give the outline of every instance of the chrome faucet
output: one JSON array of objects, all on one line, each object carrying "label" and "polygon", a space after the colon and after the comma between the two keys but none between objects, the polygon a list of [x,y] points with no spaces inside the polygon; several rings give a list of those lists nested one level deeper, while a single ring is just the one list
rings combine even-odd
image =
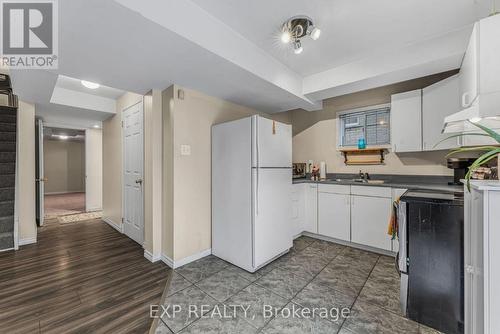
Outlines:
[{"label": "chrome faucet", "polygon": [[361,181],[362,179],[362,182],[368,182],[369,179],[370,181],[370,177],[368,173],[363,173],[361,169],[359,172],[359,177]]}]

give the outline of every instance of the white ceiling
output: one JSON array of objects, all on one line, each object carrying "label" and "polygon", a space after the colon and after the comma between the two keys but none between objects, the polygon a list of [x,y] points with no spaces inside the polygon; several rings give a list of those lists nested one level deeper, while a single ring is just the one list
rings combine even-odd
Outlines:
[{"label": "white ceiling", "polygon": [[[31,70],[11,71],[15,92],[23,99],[37,104],[37,113],[59,115],[65,112],[61,106],[49,103],[59,75],[92,81],[123,91],[130,91],[143,94],[152,89],[163,89],[174,83],[266,112],[277,112],[297,108],[315,110],[321,107],[321,99],[448,70],[459,67],[474,20],[488,15],[489,1],[485,0],[378,0],[310,0],[306,1],[220,0],[73,0],[59,2],[59,69],[51,71]],[[306,14],[312,17],[323,31],[319,41],[305,41],[305,51],[298,57],[277,42],[276,33],[284,20],[296,14]],[[79,109],[75,113],[66,111],[71,117],[99,121],[103,118],[93,110]]]},{"label": "white ceiling", "polygon": [[[94,95],[97,96],[116,100],[119,97],[123,95],[125,91],[102,85],[96,89],[90,89],[82,85],[81,79],[72,78],[64,75],[59,75],[57,80],[56,87],[69,90],[74,91],[81,93]],[[82,79],[85,80],[85,78]]]},{"label": "white ceiling", "polygon": [[[385,50],[396,50],[411,44],[440,36],[468,25],[487,14],[489,9],[489,1],[460,0],[355,0],[313,0],[301,1],[279,0],[192,0],[199,6],[222,21],[299,74],[306,76],[362,59],[368,58]],[[323,31],[319,40],[304,39],[304,53],[296,55],[279,41],[280,25],[289,18],[302,13],[312,18],[315,24]]]}]

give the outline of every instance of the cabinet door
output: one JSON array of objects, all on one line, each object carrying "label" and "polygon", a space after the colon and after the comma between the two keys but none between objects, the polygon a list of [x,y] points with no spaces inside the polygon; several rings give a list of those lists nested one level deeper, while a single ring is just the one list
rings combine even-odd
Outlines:
[{"label": "cabinet door", "polygon": [[305,212],[305,218],[304,231],[317,234],[318,233],[317,216],[317,184],[308,184],[306,189]]},{"label": "cabinet door", "polygon": [[422,150],[422,92],[420,89],[413,91],[397,94],[391,96],[391,136],[392,152],[413,152]]},{"label": "cabinet door", "polygon": [[368,197],[360,196],[351,196],[351,238],[352,242],[390,251],[392,247],[391,237],[387,233],[389,220],[392,207],[392,200],[388,198]]},{"label": "cabinet door", "polygon": [[486,94],[500,91],[500,76],[498,75],[500,72],[500,40],[499,36],[500,26],[500,16],[495,15],[479,20],[479,26],[478,45],[480,49],[478,53],[479,75],[478,73],[479,85],[478,84],[479,94]]},{"label": "cabinet door", "polygon": [[463,59],[459,75],[459,88],[460,92],[459,97],[459,102],[462,108],[460,109],[469,107],[474,101],[478,94],[478,43],[479,35],[478,37],[479,30],[477,22],[474,26],[465,55]]},{"label": "cabinet door", "polygon": [[305,196],[306,188],[307,184],[294,184],[292,187],[292,192],[291,196],[292,206],[291,218],[292,224],[292,236],[294,237],[303,232],[304,231],[305,217]]},{"label": "cabinet door", "polygon": [[443,142],[436,146],[441,141],[450,135],[441,133],[444,123],[444,118],[461,110],[459,102],[459,84],[458,75],[456,75],[436,83],[423,89],[422,107],[423,127],[423,151],[441,150],[455,148],[461,146],[457,137]]},{"label": "cabinet door", "polygon": [[350,196],[344,194],[326,193],[318,192],[318,233],[322,235],[346,241],[350,241]]}]

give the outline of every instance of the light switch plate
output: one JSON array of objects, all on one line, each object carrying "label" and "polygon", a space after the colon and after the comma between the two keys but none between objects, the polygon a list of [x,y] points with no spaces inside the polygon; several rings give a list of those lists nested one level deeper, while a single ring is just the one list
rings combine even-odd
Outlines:
[{"label": "light switch plate", "polygon": [[187,156],[191,155],[191,149],[190,145],[181,145],[181,155],[183,156]]}]

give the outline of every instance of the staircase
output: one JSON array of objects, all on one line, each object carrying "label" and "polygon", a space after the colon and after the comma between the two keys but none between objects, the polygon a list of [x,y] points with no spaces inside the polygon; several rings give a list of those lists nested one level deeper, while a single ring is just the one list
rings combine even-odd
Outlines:
[{"label": "staircase", "polygon": [[11,90],[9,77],[5,75],[0,75],[0,171],[0,250],[4,250],[14,248],[14,219],[15,197],[16,147],[17,131],[17,101]]}]

